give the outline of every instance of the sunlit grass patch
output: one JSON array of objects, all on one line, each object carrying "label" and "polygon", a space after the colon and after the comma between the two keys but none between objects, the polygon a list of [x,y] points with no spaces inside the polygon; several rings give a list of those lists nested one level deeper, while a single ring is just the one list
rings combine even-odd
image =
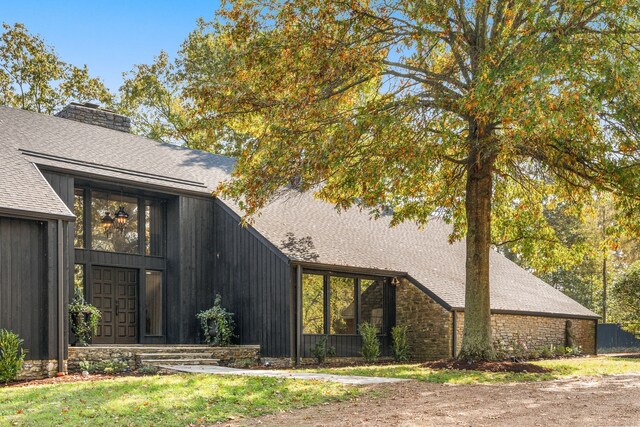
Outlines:
[{"label": "sunlit grass patch", "polygon": [[172,425],[207,424],[239,417],[249,417],[349,398],[357,395],[362,391],[357,388],[334,383],[262,377],[199,375],[170,375],[172,376],[126,377],[102,381],[53,384],[28,387],[0,388],[0,425],[25,425],[29,426],[66,425]]},{"label": "sunlit grass patch", "polygon": [[585,376],[636,373],[640,373],[640,358],[596,357],[585,357],[583,358],[557,359],[550,360],[534,361],[530,363],[550,369],[552,371],[546,373],[508,372],[488,372],[468,370],[434,369],[418,364],[379,365],[314,369],[308,371],[332,374],[415,379],[421,381],[436,383],[468,384],[475,383],[495,383],[541,381],[556,379],[571,376]]}]

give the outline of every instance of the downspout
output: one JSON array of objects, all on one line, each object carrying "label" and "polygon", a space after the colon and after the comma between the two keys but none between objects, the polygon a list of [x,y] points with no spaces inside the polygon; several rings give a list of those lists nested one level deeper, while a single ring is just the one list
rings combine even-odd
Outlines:
[{"label": "downspout", "polygon": [[456,358],[457,354],[457,342],[456,344],[457,338],[457,320],[456,311],[452,309],[452,358]]},{"label": "downspout", "polygon": [[296,354],[295,361],[296,365],[300,365],[301,360],[302,346],[302,278],[302,266],[297,264],[296,269],[296,329],[295,333],[296,341]]},{"label": "downspout", "polygon": [[57,281],[58,310],[57,323],[57,331],[58,341],[57,345],[58,365],[58,373],[65,373],[64,364],[64,289],[64,244],[63,221],[59,219],[57,225],[57,241],[58,245],[57,270],[58,274]]}]

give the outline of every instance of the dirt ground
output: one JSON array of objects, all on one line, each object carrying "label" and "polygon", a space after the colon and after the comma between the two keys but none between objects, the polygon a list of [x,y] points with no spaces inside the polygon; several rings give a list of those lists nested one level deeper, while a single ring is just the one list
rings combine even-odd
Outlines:
[{"label": "dirt ground", "polygon": [[325,405],[246,420],[238,420],[235,425],[286,426],[530,426],[576,425],[582,426],[640,426],[640,374],[599,377],[585,377],[535,383],[483,385],[449,385],[422,383],[417,381],[371,387],[378,392],[351,401]]}]

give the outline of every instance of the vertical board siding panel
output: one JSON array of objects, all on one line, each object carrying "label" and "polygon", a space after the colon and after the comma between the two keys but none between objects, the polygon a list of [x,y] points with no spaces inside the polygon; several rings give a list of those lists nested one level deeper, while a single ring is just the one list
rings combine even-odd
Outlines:
[{"label": "vertical board siding panel", "polygon": [[45,241],[45,236],[42,230],[43,224],[38,221],[0,217],[0,328],[5,328],[19,334],[24,340],[24,346],[28,350],[27,359],[46,359],[55,354],[55,350],[51,355],[48,347],[49,336],[52,332],[46,315],[47,309],[46,299],[42,296],[47,292],[47,284],[46,280],[47,255],[43,248]]},{"label": "vertical board siding panel", "polygon": [[[287,261],[275,254],[274,250],[256,237],[250,228],[242,227],[237,216],[230,213],[217,200],[214,211],[215,230],[212,234],[215,240],[213,258],[219,253],[219,259],[208,261],[216,267],[213,271],[215,287],[224,290],[223,300],[236,315],[237,325],[237,332],[240,344],[260,344],[262,356],[290,356],[289,329],[289,303],[285,300],[290,296],[287,289],[290,285],[289,265]],[[278,336],[285,333],[285,337]]]}]

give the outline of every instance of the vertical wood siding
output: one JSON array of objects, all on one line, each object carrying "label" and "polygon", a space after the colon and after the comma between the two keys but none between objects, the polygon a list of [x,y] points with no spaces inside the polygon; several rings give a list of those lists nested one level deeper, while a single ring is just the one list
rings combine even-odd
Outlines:
[{"label": "vertical wood siding", "polygon": [[52,334],[48,333],[50,317],[55,321],[55,298],[52,308],[48,302],[51,290],[55,296],[55,286],[48,286],[47,263],[47,222],[0,217],[0,328],[8,329],[20,335],[24,340],[24,347],[28,350],[27,359],[52,359],[56,357],[55,336],[55,323],[53,323]]},{"label": "vertical wood siding", "polygon": [[169,201],[167,205],[168,216],[167,239],[167,337],[168,343],[191,343],[198,342],[202,339],[198,322],[195,316],[199,311],[204,310],[213,305],[214,295],[214,269],[213,258],[214,236],[214,214],[213,199],[199,198],[181,196]]},{"label": "vertical wood siding", "polygon": [[271,357],[291,357],[290,341],[291,271],[287,259],[255,232],[241,226],[239,218],[216,199],[214,213],[214,230],[215,244],[211,259],[215,275],[213,284],[215,292],[220,294],[224,305],[235,313],[240,344],[261,344],[261,355]]}]

